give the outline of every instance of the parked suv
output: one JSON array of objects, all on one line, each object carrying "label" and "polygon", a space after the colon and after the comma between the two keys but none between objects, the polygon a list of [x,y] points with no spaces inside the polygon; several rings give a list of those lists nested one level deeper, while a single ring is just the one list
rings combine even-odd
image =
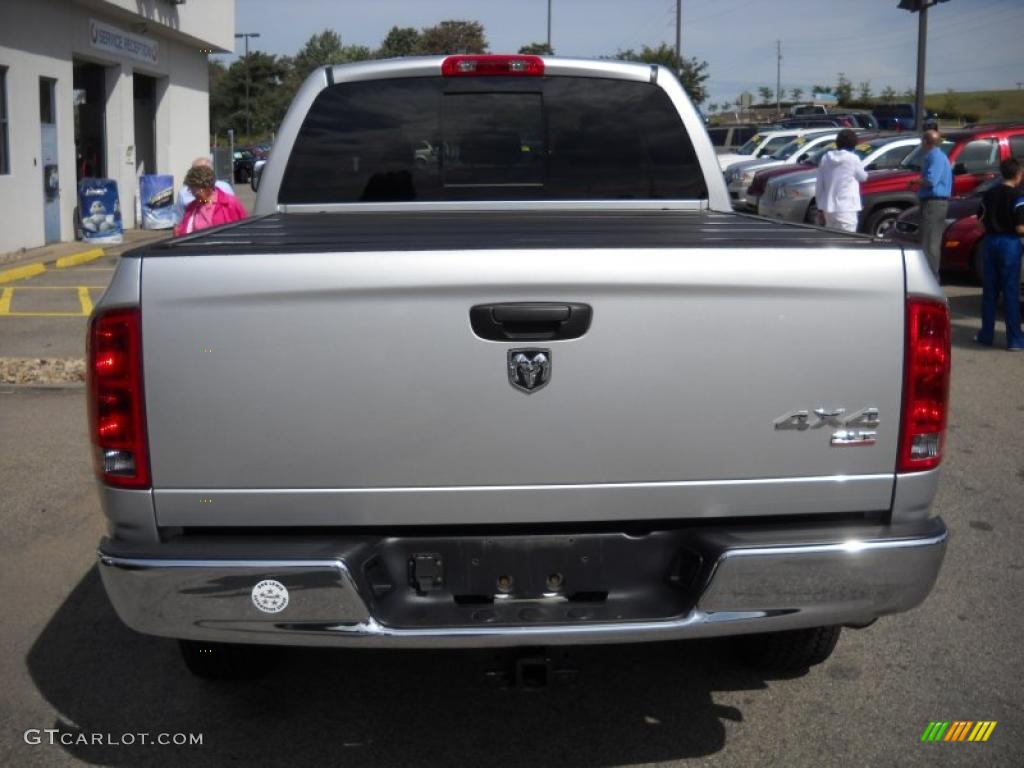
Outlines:
[{"label": "parked suv", "polygon": [[732,152],[746,143],[758,131],[759,125],[750,123],[726,124],[707,127],[707,131],[717,154]]},{"label": "parked suv", "polygon": [[[953,196],[967,195],[979,184],[999,174],[999,162],[1012,156],[1024,156],[1024,123],[1008,126],[981,126],[968,130],[954,131],[946,134],[940,147],[948,157],[953,167]],[[918,204],[917,190],[919,185],[923,153],[919,148],[906,157],[898,170],[870,174],[868,180],[861,184],[862,210],[860,231],[884,238],[902,211]]]}]

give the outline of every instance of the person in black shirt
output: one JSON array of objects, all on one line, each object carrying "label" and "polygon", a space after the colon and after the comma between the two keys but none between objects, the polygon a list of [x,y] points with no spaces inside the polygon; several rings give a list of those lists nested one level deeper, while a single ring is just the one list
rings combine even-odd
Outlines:
[{"label": "person in black shirt", "polygon": [[993,345],[996,308],[999,293],[1003,294],[1006,326],[1007,350],[1024,351],[1024,337],[1020,322],[1020,291],[1022,244],[1020,239],[1024,234],[1024,196],[1019,189],[1024,174],[1018,161],[1012,158],[1002,162],[999,169],[1004,182],[985,193],[978,216],[986,232],[983,247],[983,272],[982,327],[975,339],[977,343],[987,346]]}]

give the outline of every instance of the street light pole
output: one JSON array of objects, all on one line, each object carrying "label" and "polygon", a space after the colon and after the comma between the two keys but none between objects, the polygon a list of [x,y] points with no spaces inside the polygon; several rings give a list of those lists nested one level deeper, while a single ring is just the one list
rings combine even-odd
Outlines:
[{"label": "street light pole", "polygon": [[681,47],[681,26],[682,0],[677,0],[676,5],[675,51],[677,68],[677,76],[681,75],[682,70]]},{"label": "street light pole", "polygon": [[551,9],[552,0],[547,0],[547,45],[549,53],[552,50],[551,45]]},{"label": "street light pole", "polygon": [[925,80],[926,58],[927,24],[927,4],[922,3],[920,10],[918,14],[919,18],[916,84],[915,111],[915,130],[919,132],[923,129],[924,115]]},{"label": "street light pole", "polygon": [[245,42],[245,59],[246,81],[245,97],[246,113],[246,140],[251,141],[251,124],[250,101],[250,87],[251,81],[249,63],[249,38],[259,38],[261,33],[235,33],[235,39],[244,38]]},{"label": "street light pole", "polygon": [[897,8],[918,13],[919,19],[915,108],[915,123],[914,128],[919,131],[923,128],[924,116],[925,76],[927,29],[927,8],[948,0],[900,0]]}]

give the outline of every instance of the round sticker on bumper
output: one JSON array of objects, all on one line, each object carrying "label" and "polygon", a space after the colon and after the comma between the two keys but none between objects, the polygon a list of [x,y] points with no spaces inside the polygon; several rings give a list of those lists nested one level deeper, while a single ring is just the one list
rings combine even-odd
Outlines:
[{"label": "round sticker on bumper", "polygon": [[283,610],[289,604],[289,594],[287,588],[277,580],[264,580],[255,585],[251,594],[253,604],[261,611],[267,613],[277,613]]}]

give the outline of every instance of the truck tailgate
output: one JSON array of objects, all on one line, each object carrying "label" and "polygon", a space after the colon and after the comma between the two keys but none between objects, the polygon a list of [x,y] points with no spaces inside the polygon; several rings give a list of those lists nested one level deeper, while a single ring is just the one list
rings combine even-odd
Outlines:
[{"label": "truck tailgate", "polygon": [[[161,525],[378,525],[685,518],[887,510],[891,498],[899,423],[904,319],[902,258],[897,248],[837,248],[568,248],[260,253],[146,258],[142,271],[143,347],[149,443],[158,520]],[[471,306],[496,302],[581,302],[593,307],[592,325],[578,340],[518,343],[487,341],[472,333]],[[509,385],[507,350],[516,346],[550,349],[551,383],[528,395]],[[853,414],[869,407],[879,411],[875,445],[832,446],[838,425],[815,420],[814,408]],[[776,420],[800,410],[811,412],[809,429],[777,429]]]}]

